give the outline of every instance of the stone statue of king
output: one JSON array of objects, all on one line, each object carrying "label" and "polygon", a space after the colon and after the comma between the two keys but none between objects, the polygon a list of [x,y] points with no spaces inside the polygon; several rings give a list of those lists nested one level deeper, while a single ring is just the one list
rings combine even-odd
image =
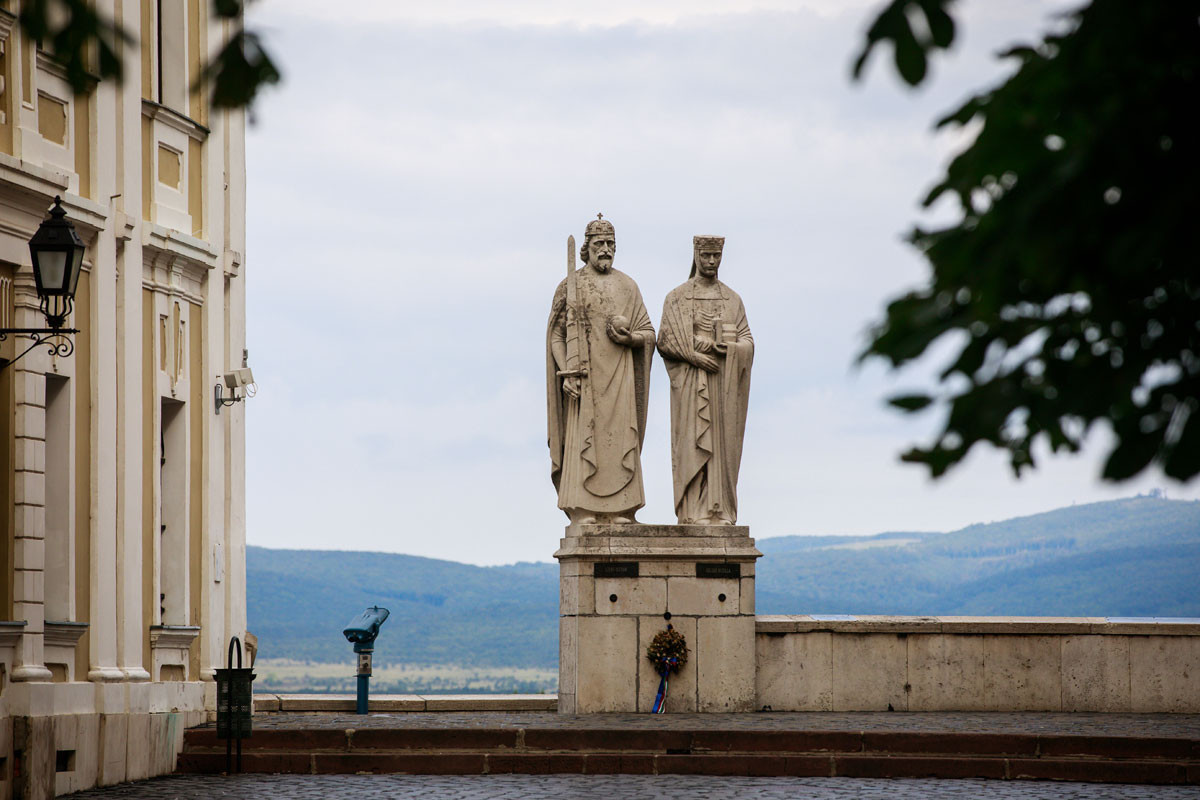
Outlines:
[{"label": "stone statue of king", "polygon": [[745,425],[754,345],[741,297],[717,278],[723,251],[724,237],[696,236],[693,243],[693,263],[689,280],[667,294],[657,343],[671,382],[671,445],[675,510],[680,524],[734,525],[737,517],[737,483]]},{"label": "stone statue of king", "polygon": [[551,477],[558,494],[558,505],[574,524],[635,522],[634,513],[645,504],[640,457],[646,422],[650,367],[656,336],[635,281],[612,267],[615,251],[615,229],[601,214],[586,227],[579,255],[585,267],[574,269],[574,238],[569,238],[567,276],[555,290],[547,333],[547,376],[548,438],[552,465]]}]

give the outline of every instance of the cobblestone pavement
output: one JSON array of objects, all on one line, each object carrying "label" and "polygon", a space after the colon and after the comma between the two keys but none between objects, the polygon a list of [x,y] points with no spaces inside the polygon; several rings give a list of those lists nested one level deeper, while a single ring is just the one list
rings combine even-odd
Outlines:
[{"label": "cobblestone pavement", "polygon": [[256,713],[254,723],[255,729],[440,728],[556,728],[684,730],[921,731],[940,732],[1019,733],[1200,738],[1200,714],[1139,714],[1034,712],[1016,713],[933,712],[868,712],[846,713],[805,712],[769,712],[734,714],[611,714],[576,716],[551,713],[499,712],[399,712],[364,715],[300,713]]},{"label": "cobblestone pavement", "polygon": [[1013,781],[803,778],[749,778],[678,776],[402,776],[281,776],[245,775],[228,777],[200,776],[173,776],[69,795],[76,800],[208,800],[213,797],[234,800],[367,800],[418,798],[438,800],[658,800],[672,795],[705,800],[845,800],[852,798],[887,800],[974,800],[985,797],[989,800],[1195,800],[1200,797],[1200,787],[1170,787]]}]

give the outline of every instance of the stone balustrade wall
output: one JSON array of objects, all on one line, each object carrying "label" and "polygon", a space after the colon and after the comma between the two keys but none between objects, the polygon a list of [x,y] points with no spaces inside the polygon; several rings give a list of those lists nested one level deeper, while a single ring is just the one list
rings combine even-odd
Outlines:
[{"label": "stone balustrade wall", "polygon": [[1069,711],[1092,712],[1200,712],[1200,620],[1138,619],[1130,618],[813,616],[756,616],[756,706],[777,711]]}]

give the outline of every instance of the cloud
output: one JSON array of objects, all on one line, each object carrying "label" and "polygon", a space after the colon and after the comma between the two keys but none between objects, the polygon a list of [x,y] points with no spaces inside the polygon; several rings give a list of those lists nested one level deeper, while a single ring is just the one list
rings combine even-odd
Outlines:
[{"label": "cloud", "polygon": [[349,5],[337,6],[316,0],[271,0],[261,3],[257,13],[338,25],[354,24],[391,25],[403,24],[462,25],[483,23],[494,26],[609,26],[636,22],[653,25],[669,25],[701,17],[751,14],[766,11],[803,11],[826,17],[853,11],[864,11],[876,4],[876,0],[610,0],[606,3],[582,2],[578,0],[512,0],[502,3],[491,0],[455,0],[437,3],[398,3],[391,0],[361,0]]}]

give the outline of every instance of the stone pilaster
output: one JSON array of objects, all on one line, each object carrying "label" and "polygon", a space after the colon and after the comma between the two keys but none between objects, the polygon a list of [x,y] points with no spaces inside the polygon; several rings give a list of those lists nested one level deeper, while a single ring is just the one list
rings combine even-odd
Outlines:
[{"label": "stone pilaster", "polygon": [[644,654],[652,638],[670,623],[686,637],[689,650],[688,664],[670,680],[667,705],[668,711],[751,711],[755,701],[754,617],[754,575],[756,559],[761,556],[745,526],[659,525],[571,525],[554,556],[560,561],[560,652],[559,713],[648,712],[653,704],[660,678]]},{"label": "stone pilaster", "polygon": [[117,368],[118,358],[117,325],[117,292],[115,239],[110,234],[95,237],[91,250],[91,322],[89,334],[91,343],[91,425],[93,445],[90,457],[91,506],[90,665],[88,680],[100,682],[123,681],[126,676],[118,665],[118,571],[117,486],[118,464]]},{"label": "stone pilaster", "polygon": [[[17,652],[12,681],[50,681],[53,675],[44,664],[45,581],[45,363],[48,357],[43,347],[36,347],[24,357],[11,365],[14,400],[14,525],[13,618],[27,622]],[[33,280],[31,272],[16,280],[16,287],[26,300],[17,302],[16,321],[18,327],[43,327],[44,322],[33,298]],[[23,350],[29,343],[18,337],[16,344]]]},{"label": "stone pilaster", "polygon": [[117,577],[117,620],[118,632],[117,663],[126,680],[145,681],[152,679],[147,664],[143,664],[143,560],[154,556],[143,552],[143,414],[153,414],[153,408],[143,408],[142,385],[143,347],[148,345],[142,341],[142,278],[141,248],[122,237],[128,234],[125,213],[114,208],[113,215],[118,226],[117,337],[118,360],[117,433],[117,469],[121,478],[117,487],[117,554],[119,566]]},{"label": "stone pilaster", "polygon": [[[114,158],[97,164],[98,198],[109,198],[109,218],[114,242],[116,270],[117,462],[117,556],[120,569],[117,576],[117,664],[127,681],[150,681],[149,665],[142,663],[146,631],[143,619],[143,579],[144,559],[153,559],[153,553],[143,553],[143,418],[154,410],[143,406],[143,348],[153,348],[151,343],[143,340],[143,274],[141,241],[142,173],[133,166],[141,163],[143,145],[140,136],[117,137],[114,132],[141,130],[142,86],[131,75],[121,84],[103,83],[97,89],[97,136],[110,137]],[[128,3],[117,6],[124,19],[117,20],[128,31],[139,30],[141,7]]]}]

